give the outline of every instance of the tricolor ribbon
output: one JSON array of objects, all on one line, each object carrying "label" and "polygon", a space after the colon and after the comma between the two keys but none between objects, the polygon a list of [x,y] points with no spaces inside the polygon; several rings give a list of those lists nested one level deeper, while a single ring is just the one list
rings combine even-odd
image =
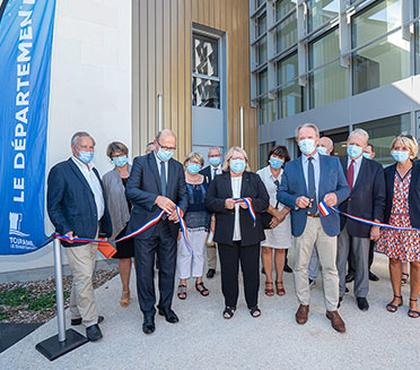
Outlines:
[{"label": "tricolor ribbon", "polygon": [[377,226],[381,228],[394,229],[392,230],[414,231],[420,231],[420,228],[405,227],[401,227],[395,226],[388,224],[377,222],[352,215],[345,212],[340,211],[336,206],[328,207],[324,201],[323,201],[318,204],[318,208],[320,213],[323,217],[327,217],[331,214],[331,210],[346,217],[358,222],[372,226]]},{"label": "tricolor ribbon", "polygon": [[248,211],[250,215],[254,222],[254,228],[256,224],[256,213],[252,203],[252,199],[249,197],[244,197],[242,198],[234,199],[238,202],[242,201],[245,202],[248,207]]}]

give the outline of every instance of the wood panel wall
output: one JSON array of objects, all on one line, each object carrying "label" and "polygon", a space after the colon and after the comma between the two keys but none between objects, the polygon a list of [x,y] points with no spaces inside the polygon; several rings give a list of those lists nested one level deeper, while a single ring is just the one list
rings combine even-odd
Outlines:
[{"label": "wood panel wall", "polygon": [[[164,115],[163,126],[174,130],[178,138],[177,158],[182,159],[191,149],[192,118],[191,97],[191,46],[192,24],[196,23],[226,32],[228,130],[228,146],[239,145],[240,141],[239,114],[240,106],[244,107],[245,146],[253,166],[257,164],[257,137],[258,131],[256,110],[250,106],[249,26],[249,0],[137,0],[137,4],[133,4],[133,43],[133,65],[133,82],[133,134],[140,136],[134,138],[133,144],[138,143],[138,149],[143,152],[145,144],[155,136],[157,124],[157,94],[163,94]],[[136,62],[136,46],[138,54]]]}]

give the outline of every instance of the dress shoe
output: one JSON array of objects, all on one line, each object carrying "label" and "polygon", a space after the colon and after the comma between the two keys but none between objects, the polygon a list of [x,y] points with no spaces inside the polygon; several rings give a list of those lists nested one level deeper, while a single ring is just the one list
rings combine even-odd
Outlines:
[{"label": "dress shoe", "polygon": [[362,311],[367,311],[369,309],[369,305],[367,299],[363,297],[359,297],[357,298],[357,302],[358,308]]},{"label": "dress shoe", "polygon": [[316,281],[309,278],[309,286],[311,290],[313,287],[315,287],[316,283]]},{"label": "dress shoe", "polygon": [[103,336],[98,324],[94,324],[86,328],[86,335],[88,340],[93,342],[97,341],[103,337]]},{"label": "dress shoe", "polygon": [[337,309],[340,308],[341,304],[343,300],[343,297],[339,297],[338,306],[337,304]]},{"label": "dress shoe", "polygon": [[354,274],[353,272],[349,272],[346,276],[345,279],[346,283],[349,283],[354,281]]},{"label": "dress shoe", "polygon": [[346,329],[345,324],[337,310],[335,311],[328,311],[326,312],[326,316],[331,322],[331,324],[334,329],[335,330],[340,333],[345,333]]},{"label": "dress shoe", "polygon": [[152,334],[155,330],[155,324],[154,319],[153,317],[147,318],[145,316],[144,321],[142,327],[143,332],[146,334]]},{"label": "dress shoe", "polygon": [[[82,318],[77,318],[79,319],[71,319],[71,325],[73,326],[77,326],[82,324]],[[98,321],[97,323],[99,324],[104,321],[104,317],[100,315],[98,317]]]},{"label": "dress shoe", "polygon": [[167,322],[174,324],[179,322],[179,319],[176,314],[172,309],[159,309],[159,315],[164,316]]},{"label": "dress shoe", "polygon": [[345,287],[345,294],[349,293],[349,291],[348,287]]},{"label": "dress shoe", "polygon": [[309,305],[304,305],[300,304],[298,309],[295,315],[296,321],[298,324],[303,325],[308,321],[309,307]]},{"label": "dress shoe", "polygon": [[283,270],[285,271],[283,272],[292,273],[293,271],[289,265],[287,264],[286,263]]},{"label": "dress shoe", "polygon": [[374,281],[375,282],[380,280],[378,276],[372,272],[370,270],[369,273],[369,279],[370,281]]},{"label": "dress shoe", "polygon": [[208,279],[212,279],[215,275],[216,272],[215,269],[209,269],[206,275]]}]

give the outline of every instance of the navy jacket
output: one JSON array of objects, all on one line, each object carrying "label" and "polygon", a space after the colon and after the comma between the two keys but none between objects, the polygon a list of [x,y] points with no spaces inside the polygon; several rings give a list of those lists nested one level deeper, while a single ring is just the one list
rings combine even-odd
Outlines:
[{"label": "navy jacket", "polygon": [[[301,157],[286,163],[281,182],[277,196],[278,201],[290,208],[291,210],[292,235],[296,237],[301,236],[305,229],[307,218],[307,209],[296,208],[296,199],[301,196],[308,196]],[[338,158],[322,155],[320,155],[320,177],[318,201],[322,200],[327,193],[334,193],[337,195],[338,205],[344,201],[349,195],[349,189],[346,178],[344,175],[343,170]],[[337,236],[340,231],[340,219],[338,214],[332,212],[328,217],[321,217],[321,221],[323,228],[327,235],[332,236]]]},{"label": "navy jacket", "polygon": [[[410,219],[412,227],[420,228],[420,162],[416,160],[413,164],[408,200],[409,202],[409,211]],[[388,224],[390,216],[392,207],[394,191],[394,182],[396,171],[396,164],[390,166],[385,169],[386,197],[384,222]]]},{"label": "navy jacket", "polygon": [[[265,187],[260,177],[254,173],[250,172],[243,172],[241,191],[241,197],[250,197],[256,214],[256,220],[255,224],[249,213],[248,209],[240,208],[240,215],[241,243],[243,246],[259,244],[265,237],[264,231],[261,222],[261,218],[260,214],[268,208],[269,204],[269,196]],[[233,238],[235,214],[234,210],[225,209],[225,200],[232,197],[231,177],[229,172],[224,172],[214,178],[209,187],[206,198],[206,206],[210,212],[215,213],[216,219],[216,225],[214,237],[215,242],[228,245],[233,245]]]},{"label": "navy jacket", "polygon": [[[340,205],[339,209],[344,212],[348,213],[352,215],[371,220],[377,219],[382,222],[383,218],[385,202],[385,184],[384,173],[382,165],[373,160],[363,158],[356,181],[348,199]],[[364,238],[370,238],[370,226],[341,216],[341,231],[347,223],[347,230],[350,236]],[[345,174],[347,171],[348,156],[341,157],[340,159]]]},{"label": "navy jacket", "polygon": [[[200,175],[201,174],[205,177],[205,181],[209,183],[210,184],[214,179],[212,181],[212,167],[213,166],[209,165],[200,171]],[[216,176],[218,176],[217,174]]]},{"label": "navy jacket", "polygon": [[[48,178],[47,205],[47,210],[51,221],[55,227],[56,232],[63,235],[72,230],[77,237],[95,238],[98,226],[97,211],[94,195],[88,183],[80,170],[71,158],[69,160],[56,164],[50,171]],[[112,236],[112,225],[104,195],[105,208],[103,216],[99,222],[99,236],[108,237]],[[68,247],[86,244],[87,243],[70,243],[62,242],[63,245]],[[94,168],[93,170],[97,177],[101,185],[103,193],[104,189],[98,171]]]},{"label": "navy jacket", "polygon": [[[160,177],[154,152],[134,158],[131,172],[126,187],[126,195],[133,205],[131,216],[127,229],[127,233],[131,233],[145,224],[160,213],[161,209],[155,204],[156,197],[162,194]],[[188,204],[188,198],[186,188],[184,170],[182,164],[172,158],[168,163],[167,196],[170,199],[185,212]],[[173,237],[177,237],[179,225],[172,222],[169,223]],[[137,237],[139,238],[147,238],[151,236],[156,226],[154,226]]]}]

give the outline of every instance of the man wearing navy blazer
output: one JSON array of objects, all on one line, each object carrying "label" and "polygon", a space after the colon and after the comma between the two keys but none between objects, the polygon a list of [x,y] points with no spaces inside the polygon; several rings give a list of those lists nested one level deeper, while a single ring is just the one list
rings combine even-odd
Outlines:
[{"label": "man wearing navy blazer", "polygon": [[[377,162],[366,158],[362,155],[368,144],[369,136],[364,129],[357,129],[351,132],[347,140],[347,156],[341,157],[341,162],[350,190],[350,197],[340,205],[339,209],[349,214],[382,223],[385,203],[385,183],[383,167]],[[341,231],[338,241],[337,266],[340,280],[340,304],[344,296],[346,287],[346,269],[349,253],[352,252],[354,268],[354,292],[359,310],[366,311],[370,308],[367,299],[369,287],[369,257],[370,241],[379,239],[379,227],[367,225],[341,216]]]},{"label": "man wearing navy blazer", "polygon": [[319,129],[315,124],[307,123],[297,127],[296,137],[302,156],[286,164],[278,194],[278,200],[291,209],[292,234],[295,238],[295,244],[291,251],[292,267],[294,274],[297,298],[300,304],[295,316],[297,323],[302,325],[307,322],[309,313],[310,295],[310,290],[308,278],[308,267],[314,246],[316,244],[323,273],[324,292],[326,308],[326,315],[335,330],[342,333],[346,331],[345,324],[337,310],[339,295],[339,280],[336,265],[337,243],[337,236],[340,232],[340,220],[339,215],[333,212],[325,217],[321,217],[317,206],[323,200],[329,207],[340,205],[349,195],[348,185],[338,158],[321,155],[316,151],[319,143]]},{"label": "man wearing navy blazer", "polygon": [[[66,161],[56,164],[51,170],[48,177],[47,206],[48,213],[57,233],[67,236],[71,239],[77,237],[93,239],[99,236],[110,237],[112,233],[112,226],[103,192],[103,186],[98,172],[92,163],[94,153],[95,141],[87,132],[78,132],[73,135],[71,142],[72,157]],[[91,341],[102,339],[102,334],[98,324],[103,320],[103,316],[98,316],[96,306],[92,281],[95,268],[97,244],[93,243],[83,243],[61,242],[65,247],[66,254],[73,277],[73,284],[70,299],[71,325],[85,324],[87,337]]]},{"label": "man wearing navy blazer", "polygon": [[[222,168],[223,156],[220,147],[211,147],[208,151],[208,157],[209,165],[199,172],[205,177],[205,181],[210,184],[214,179],[216,175],[222,174]],[[207,253],[208,271],[206,275],[209,279],[213,278],[216,272],[217,262],[217,244],[214,242],[207,246]]]},{"label": "man wearing navy blazer", "polygon": [[162,220],[143,233],[135,237],[135,256],[137,280],[137,286],[140,308],[144,316],[143,331],[146,335],[155,332],[155,307],[156,301],[154,279],[154,267],[155,255],[157,254],[159,262],[159,286],[160,298],[158,306],[159,313],[170,323],[178,323],[178,317],[171,308],[174,289],[174,282],[176,265],[177,239],[179,228],[179,223],[176,206],[180,207],[182,216],[188,203],[186,189],[184,170],[182,164],[172,158],[176,147],[176,136],[171,130],[165,129],[158,134],[155,140],[155,150],[148,154],[134,159],[130,176],[126,186],[126,195],[133,205],[131,216],[126,233],[131,233],[157,216],[162,210],[166,212]]}]

